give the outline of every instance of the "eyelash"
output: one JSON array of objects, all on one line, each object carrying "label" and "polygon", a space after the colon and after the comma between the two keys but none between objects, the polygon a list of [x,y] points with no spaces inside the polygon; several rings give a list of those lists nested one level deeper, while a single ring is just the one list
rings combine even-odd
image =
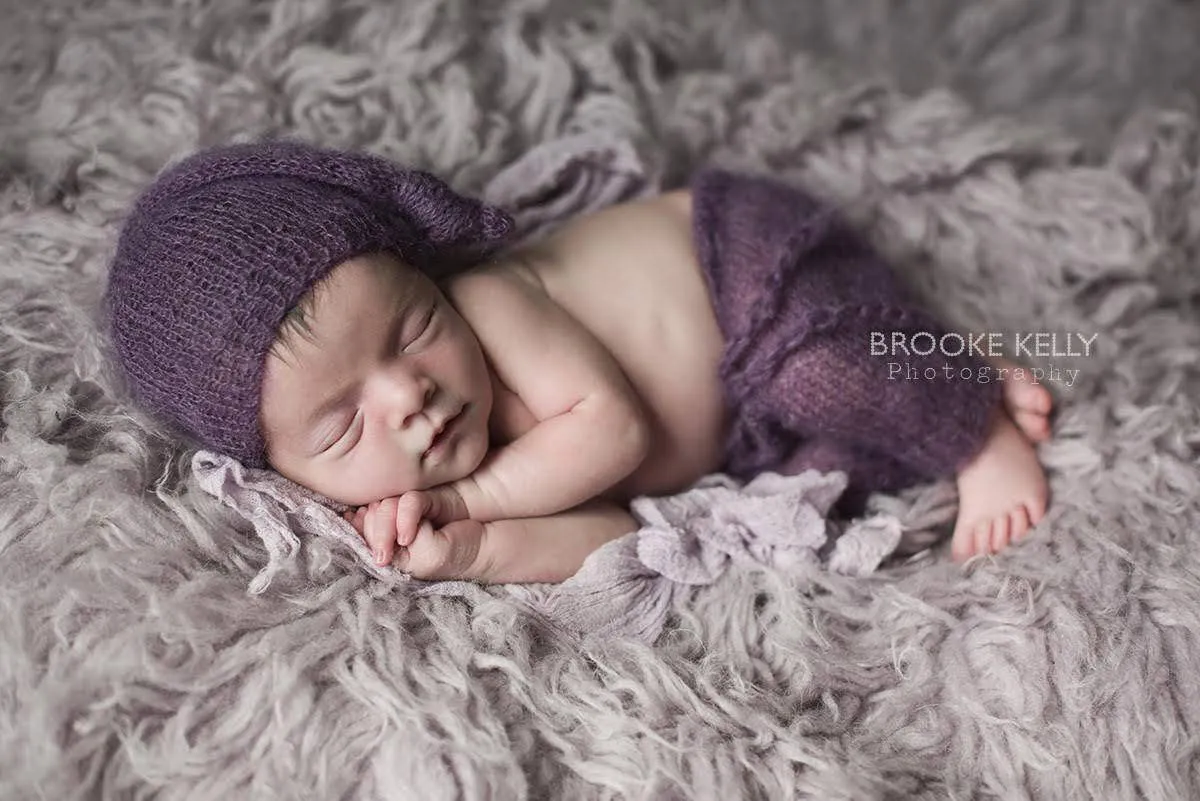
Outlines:
[{"label": "eyelash", "polygon": [[327,452],[331,450],[341,443],[346,437],[353,430],[355,422],[359,416],[357,411],[348,424],[321,452]]},{"label": "eyelash", "polygon": [[420,331],[417,336],[412,339],[408,344],[403,347],[407,348],[424,337],[431,328],[439,306],[435,303],[431,308],[425,319]]}]

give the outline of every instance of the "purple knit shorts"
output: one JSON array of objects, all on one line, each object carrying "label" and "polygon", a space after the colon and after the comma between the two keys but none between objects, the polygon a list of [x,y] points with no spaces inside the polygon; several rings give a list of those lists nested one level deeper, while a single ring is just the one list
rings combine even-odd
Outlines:
[{"label": "purple knit shorts", "polygon": [[768,179],[706,169],[692,180],[695,243],[726,343],[720,373],[733,420],[723,470],[746,481],[763,470],[794,474],[809,468],[847,471],[851,485],[839,508],[856,514],[871,491],[891,491],[953,474],[979,451],[1000,398],[999,384],[963,379],[977,374],[985,362],[968,354],[944,355],[958,348],[934,348],[932,352],[872,355],[881,342],[925,343],[956,341],[940,323],[921,309],[881,256],[829,208],[802,191]]}]

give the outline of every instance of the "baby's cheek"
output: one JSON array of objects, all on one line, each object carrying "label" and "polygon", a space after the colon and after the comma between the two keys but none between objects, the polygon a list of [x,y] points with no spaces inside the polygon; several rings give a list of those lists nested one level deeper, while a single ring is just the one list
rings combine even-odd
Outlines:
[{"label": "baby's cheek", "polygon": [[335,466],[337,480],[343,487],[344,492],[363,499],[360,504],[397,496],[411,490],[420,488],[415,466],[407,463],[395,454],[386,453],[378,446],[355,455],[359,457],[345,464]]}]

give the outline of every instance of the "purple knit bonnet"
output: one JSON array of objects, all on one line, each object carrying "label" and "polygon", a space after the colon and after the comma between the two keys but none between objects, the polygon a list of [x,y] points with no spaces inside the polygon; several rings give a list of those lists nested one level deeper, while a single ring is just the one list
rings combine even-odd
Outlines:
[{"label": "purple knit bonnet", "polygon": [[218,147],[198,152],[163,172],[136,202],[121,231],[105,297],[105,315],[116,357],[137,403],[205,448],[232,456],[248,467],[267,467],[259,414],[264,363],[286,314],[316,282],[342,261],[370,252],[390,251],[436,280],[483,257],[506,241],[514,223],[503,211],[458,194],[429,173],[406,169],[372,155],[323,149],[291,140]]}]

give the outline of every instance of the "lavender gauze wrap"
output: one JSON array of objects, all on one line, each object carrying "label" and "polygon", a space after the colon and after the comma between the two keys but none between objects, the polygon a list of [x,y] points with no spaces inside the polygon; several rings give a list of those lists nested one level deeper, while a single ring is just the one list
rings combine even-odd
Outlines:
[{"label": "lavender gauze wrap", "polygon": [[507,240],[514,224],[504,211],[458,194],[430,173],[403,168],[373,155],[319,148],[294,140],[222,146],[198,152],[163,172],[137,200],[121,231],[105,297],[107,324],[116,355],[134,397],[147,411],[207,448],[230,455],[249,467],[265,468],[265,448],[260,429],[259,408],[265,359],[285,316],[310,287],[341,262],[367,252],[392,251],[409,264],[436,278],[480,259]]}]

